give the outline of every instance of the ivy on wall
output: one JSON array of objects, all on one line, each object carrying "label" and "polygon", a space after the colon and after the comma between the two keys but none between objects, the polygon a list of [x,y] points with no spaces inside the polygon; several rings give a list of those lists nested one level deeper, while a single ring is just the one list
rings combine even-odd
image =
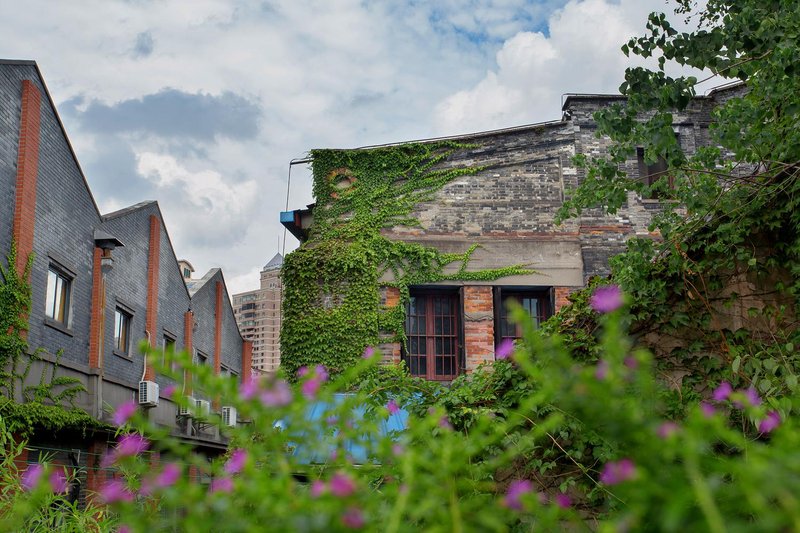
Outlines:
[{"label": "ivy on wall", "polygon": [[[41,348],[29,353],[29,346],[24,335],[28,328],[27,320],[31,306],[31,289],[28,281],[33,261],[33,255],[29,255],[22,275],[15,269],[17,253],[16,246],[12,243],[5,267],[0,263],[0,414],[9,430],[25,437],[38,428],[54,431],[65,429],[84,431],[95,428],[109,427],[73,405],[75,396],[86,389],[76,378],[56,376],[61,352],[57,354],[55,361],[49,370],[44,369],[37,385],[26,385],[34,362],[40,360]],[[18,403],[16,399],[21,399],[23,403]]]},{"label": "ivy on wall", "polygon": [[[405,307],[411,286],[448,280],[489,281],[506,276],[532,273],[522,265],[475,271],[468,270],[470,259],[478,246],[473,244],[464,253],[444,253],[421,244],[390,239],[382,232],[385,228],[421,226],[413,213],[418,204],[435,200],[436,193],[455,178],[476,173],[481,167],[448,165],[448,157],[458,150],[469,149],[470,145],[448,141],[429,143],[414,143],[364,150],[312,150],[313,191],[316,202],[309,238],[301,247],[287,256],[282,267],[284,289],[281,340],[281,364],[291,377],[300,366],[323,364],[335,373],[353,364],[367,346],[374,346],[383,341],[404,342]],[[380,295],[383,287],[396,287],[400,294],[400,305],[389,307],[381,304]],[[461,264],[455,273],[447,274],[444,269],[450,264]]]}]

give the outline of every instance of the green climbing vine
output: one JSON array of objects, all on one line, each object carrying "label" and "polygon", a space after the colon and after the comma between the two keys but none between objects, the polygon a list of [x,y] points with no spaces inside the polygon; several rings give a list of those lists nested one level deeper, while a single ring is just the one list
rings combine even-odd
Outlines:
[{"label": "green climbing vine", "polygon": [[[301,366],[323,364],[335,372],[351,366],[367,346],[375,346],[381,341],[404,341],[405,304],[409,297],[410,286],[447,280],[490,281],[506,276],[530,273],[522,264],[476,271],[468,270],[470,259],[479,245],[475,244],[462,253],[444,253],[434,248],[387,237],[383,231],[388,228],[421,226],[413,213],[418,204],[434,200],[437,192],[454,178],[477,173],[480,167],[454,165],[447,160],[455,151],[471,147],[462,143],[445,141],[432,143],[414,143],[364,150],[312,150],[313,192],[317,202],[313,212],[314,222],[307,242],[286,257],[282,271],[284,285],[283,320],[281,335],[282,365],[290,376]],[[381,303],[381,288],[395,287],[400,293],[399,305],[386,305]],[[461,264],[455,273],[445,273],[446,266]]]},{"label": "green climbing vine", "polygon": [[41,360],[42,350],[38,349],[30,353],[25,334],[28,328],[27,318],[31,307],[31,292],[28,280],[33,262],[33,255],[28,256],[22,275],[15,268],[17,257],[17,247],[12,242],[5,267],[0,263],[0,414],[10,431],[26,436],[36,428],[43,428],[54,431],[65,429],[85,430],[106,426],[75,406],[73,402],[76,395],[86,389],[76,378],[56,375],[62,351],[57,352],[55,362],[43,371],[37,385],[26,385],[34,363]]}]

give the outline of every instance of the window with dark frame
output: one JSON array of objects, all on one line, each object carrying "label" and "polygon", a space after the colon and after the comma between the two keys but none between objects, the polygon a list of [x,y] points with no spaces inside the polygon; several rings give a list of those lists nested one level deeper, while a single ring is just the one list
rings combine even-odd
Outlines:
[{"label": "window with dark frame", "polygon": [[201,365],[207,365],[208,363],[208,356],[198,350],[197,349],[195,358],[196,360],[196,364]]},{"label": "window with dark frame", "polygon": [[412,375],[432,380],[453,380],[459,375],[460,300],[456,292],[422,292],[412,291],[408,304],[405,325],[407,344],[404,353],[404,359]]},{"label": "window with dark frame", "polygon": [[513,322],[510,309],[509,302],[514,301],[526,311],[537,327],[551,315],[549,290],[534,290],[498,288],[499,292],[499,303],[496,315],[496,339],[498,344],[507,339],[516,340],[522,338],[522,326]]},{"label": "window with dark frame", "polygon": [[45,311],[46,317],[65,326],[68,326],[70,305],[71,287],[71,278],[66,275],[61,271],[51,266],[48,270],[46,301],[46,307]]},{"label": "window with dark frame", "polygon": [[[654,163],[647,163],[645,156],[645,151],[643,147],[637,147],[637,160],[639,176],[639,180],[645,185],[649,187],[653,186],[661,177],[666,177],[668,186],[671,190],[674,186],[672,175],[667,173],[668,167],[666,159],[660,155]],[[654,193],[647,197],[647,199],[658,199],[658,195]],[[679,133],[675,132],[676,142],[680,143]]]},{"label": "window with dark frame", "polygon": [[115,309],[114,336],[114,347],[115,351],[126,356],[129,355],[130,343],[130,335],[132,316],[131,314],[118,307]]},{"label": "window with dark frame", "polygon": [[[172,336],[165,333],[163,336],[163,354],[162,363],[166,364],[168,354],[173,356],[175,352],[176,343],[176,339]],[[173,360],[172,366],[174,371],[177,363]]]}]

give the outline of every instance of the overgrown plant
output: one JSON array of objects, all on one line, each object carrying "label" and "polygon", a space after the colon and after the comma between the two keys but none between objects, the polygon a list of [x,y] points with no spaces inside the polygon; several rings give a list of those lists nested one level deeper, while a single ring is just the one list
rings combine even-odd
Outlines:
[{"label": "overgrown plant", "polygon": [[[521,265],[475,271],[468,270],[470,259],[478,245],[473,245],[463,253],[442,253],[434,248],[387,237],[383,231],[389,228],[418,226],[419,222],[411,215],[418,204],[434,199],[436,192],[456,177],[477,173],[480,168],[446,165],[448,157],[457,150],[468,149],[469,145],[445,141],[359,150],[312,150],[315,206],[313,211],[314,221],[308,241],[286,257],[282,270],[284,289],[281,340],[281,364],[291,376],[302,365],[324,364],[335,374],[354,364],[365,347],[376,345],[381,341],[403,342],[405,310],[410,286],[446,280],[488,280],[531,272]],[[398,288],[400,296],[399,304],[389,307],[380,304],[380,288]],[[445,273],[445,266],[459,264],[456,273]]]},{"label": "overgrown plant", "polygon": [[[405,431],[388,434],[380,428],[404,403],[398,396],[382,397],[373,390],[334,397],[379,361],[370,354],[332,381],[323,367],[302,369],[298,384],[291,385],[279,378],[265,378],[238,385],[231,378],[213,376],[208,367],[191,367],[189,355],[180,355],[180,366],[192,372],[195,391],[237,408],[243,423],[234,428],[219,427],[232,441],[227,455],[212,462],[150,421],[132,406],[122,405],[115,416],[124,424],[117,445],[103,461],[118,472],[104,481],[94,502],[105,502],[127,531],[255,531],[266,527],[289,531],[531,531],[563,529],[613,531],[717,531],[790,530],[800,525],[800,465],[795,459],[800,439],[795,416],[763,404],[756,391],[719,384],[710,400],[689,406],[685,420],[666,419],[651,356],[633,347],[623,328],[624,310],[610,310],[598,318],[600,347],[596,364],[574,360],[559,335],[544,336],[518,313],[525,326],[525,342],[506,359],[494,364],[498,380],[508,384],[511,371],[521,388],[513,405],[474,410],[467,428],[453,427],[460,414],[435,405],[408,416]],[[579,424],[605,445],[588,450],[590,457],[571,457],[580,482],[544,489],[540,478],[548,473],[547,465],[526,466],[518,460],[552,444],[567,424]],[[33,492],[15,492],[15,508],[36,514],[35,496],[50,489],[45,479]],[[17,513],[0,517],[1,529],[17,529],[30,515]],[[744,431],[729,422],[728,412],[737,412],[754,423],[755,431]],[[219,415],[194,414],[196,420],[220,427]],[[396,389],[415,389],[415,381],[404,383],[397,378]],[[173,400],[189,406],[176,389]],[[155,466],[150,452],[159,452],[159,463]]]}]

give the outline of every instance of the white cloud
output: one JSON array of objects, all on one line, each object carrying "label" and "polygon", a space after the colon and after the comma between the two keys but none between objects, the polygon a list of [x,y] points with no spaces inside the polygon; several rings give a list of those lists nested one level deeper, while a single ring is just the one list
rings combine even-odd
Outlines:
[{"label": "white cloud", "polygon": [[631,37],[643,34],[647,14],[652,11],[664,11],[664,0],[572,0],[562,8],[553,12],[548,20],[549,36],[539,32],[521,31],[506,41],[496,55],[496,66],[472,87],[449,95],[437,105],[435,113],[437,132],[447,134],[559,119],[561,95],[568,92],[617,93],[626,67],[642,63],[637,58],[627,59],[619,49]]},{"label": "white cloud", "polygon": [[[282,247],[277,244],[283,233],[277,214],[285,208],[288,162],[315,147],[351,147],[472,131],[558,118],[560,93],[571,91],[597,92],[616,89],[626,62],[618,49],[623,39],[643,29],[647,11],[663,7],[662,0],[462,0],[391,2],[284,0],[174,0],[89,1],[77,10],[72,3],[30,0],[22,6],[1,7],[0,56],[37,60],[57,105],[74,111],[62,116],[99,205],[107,211],[149,199],[158,199],[178,255],[190,259],[200,272],[222,265],[232,293],[257,287],[259,269]],[[236,95],[259,106],[258,130],[251,136],[167,136],[153,128],[102,128],[82,113],[95,104],[118,110],[120,102],[146,101],[166,88],[189,95]],[[290,208],[302,207],[311,201],[308,171],[293,167]],[[289,235],[289,250],[296,243]]]}]

